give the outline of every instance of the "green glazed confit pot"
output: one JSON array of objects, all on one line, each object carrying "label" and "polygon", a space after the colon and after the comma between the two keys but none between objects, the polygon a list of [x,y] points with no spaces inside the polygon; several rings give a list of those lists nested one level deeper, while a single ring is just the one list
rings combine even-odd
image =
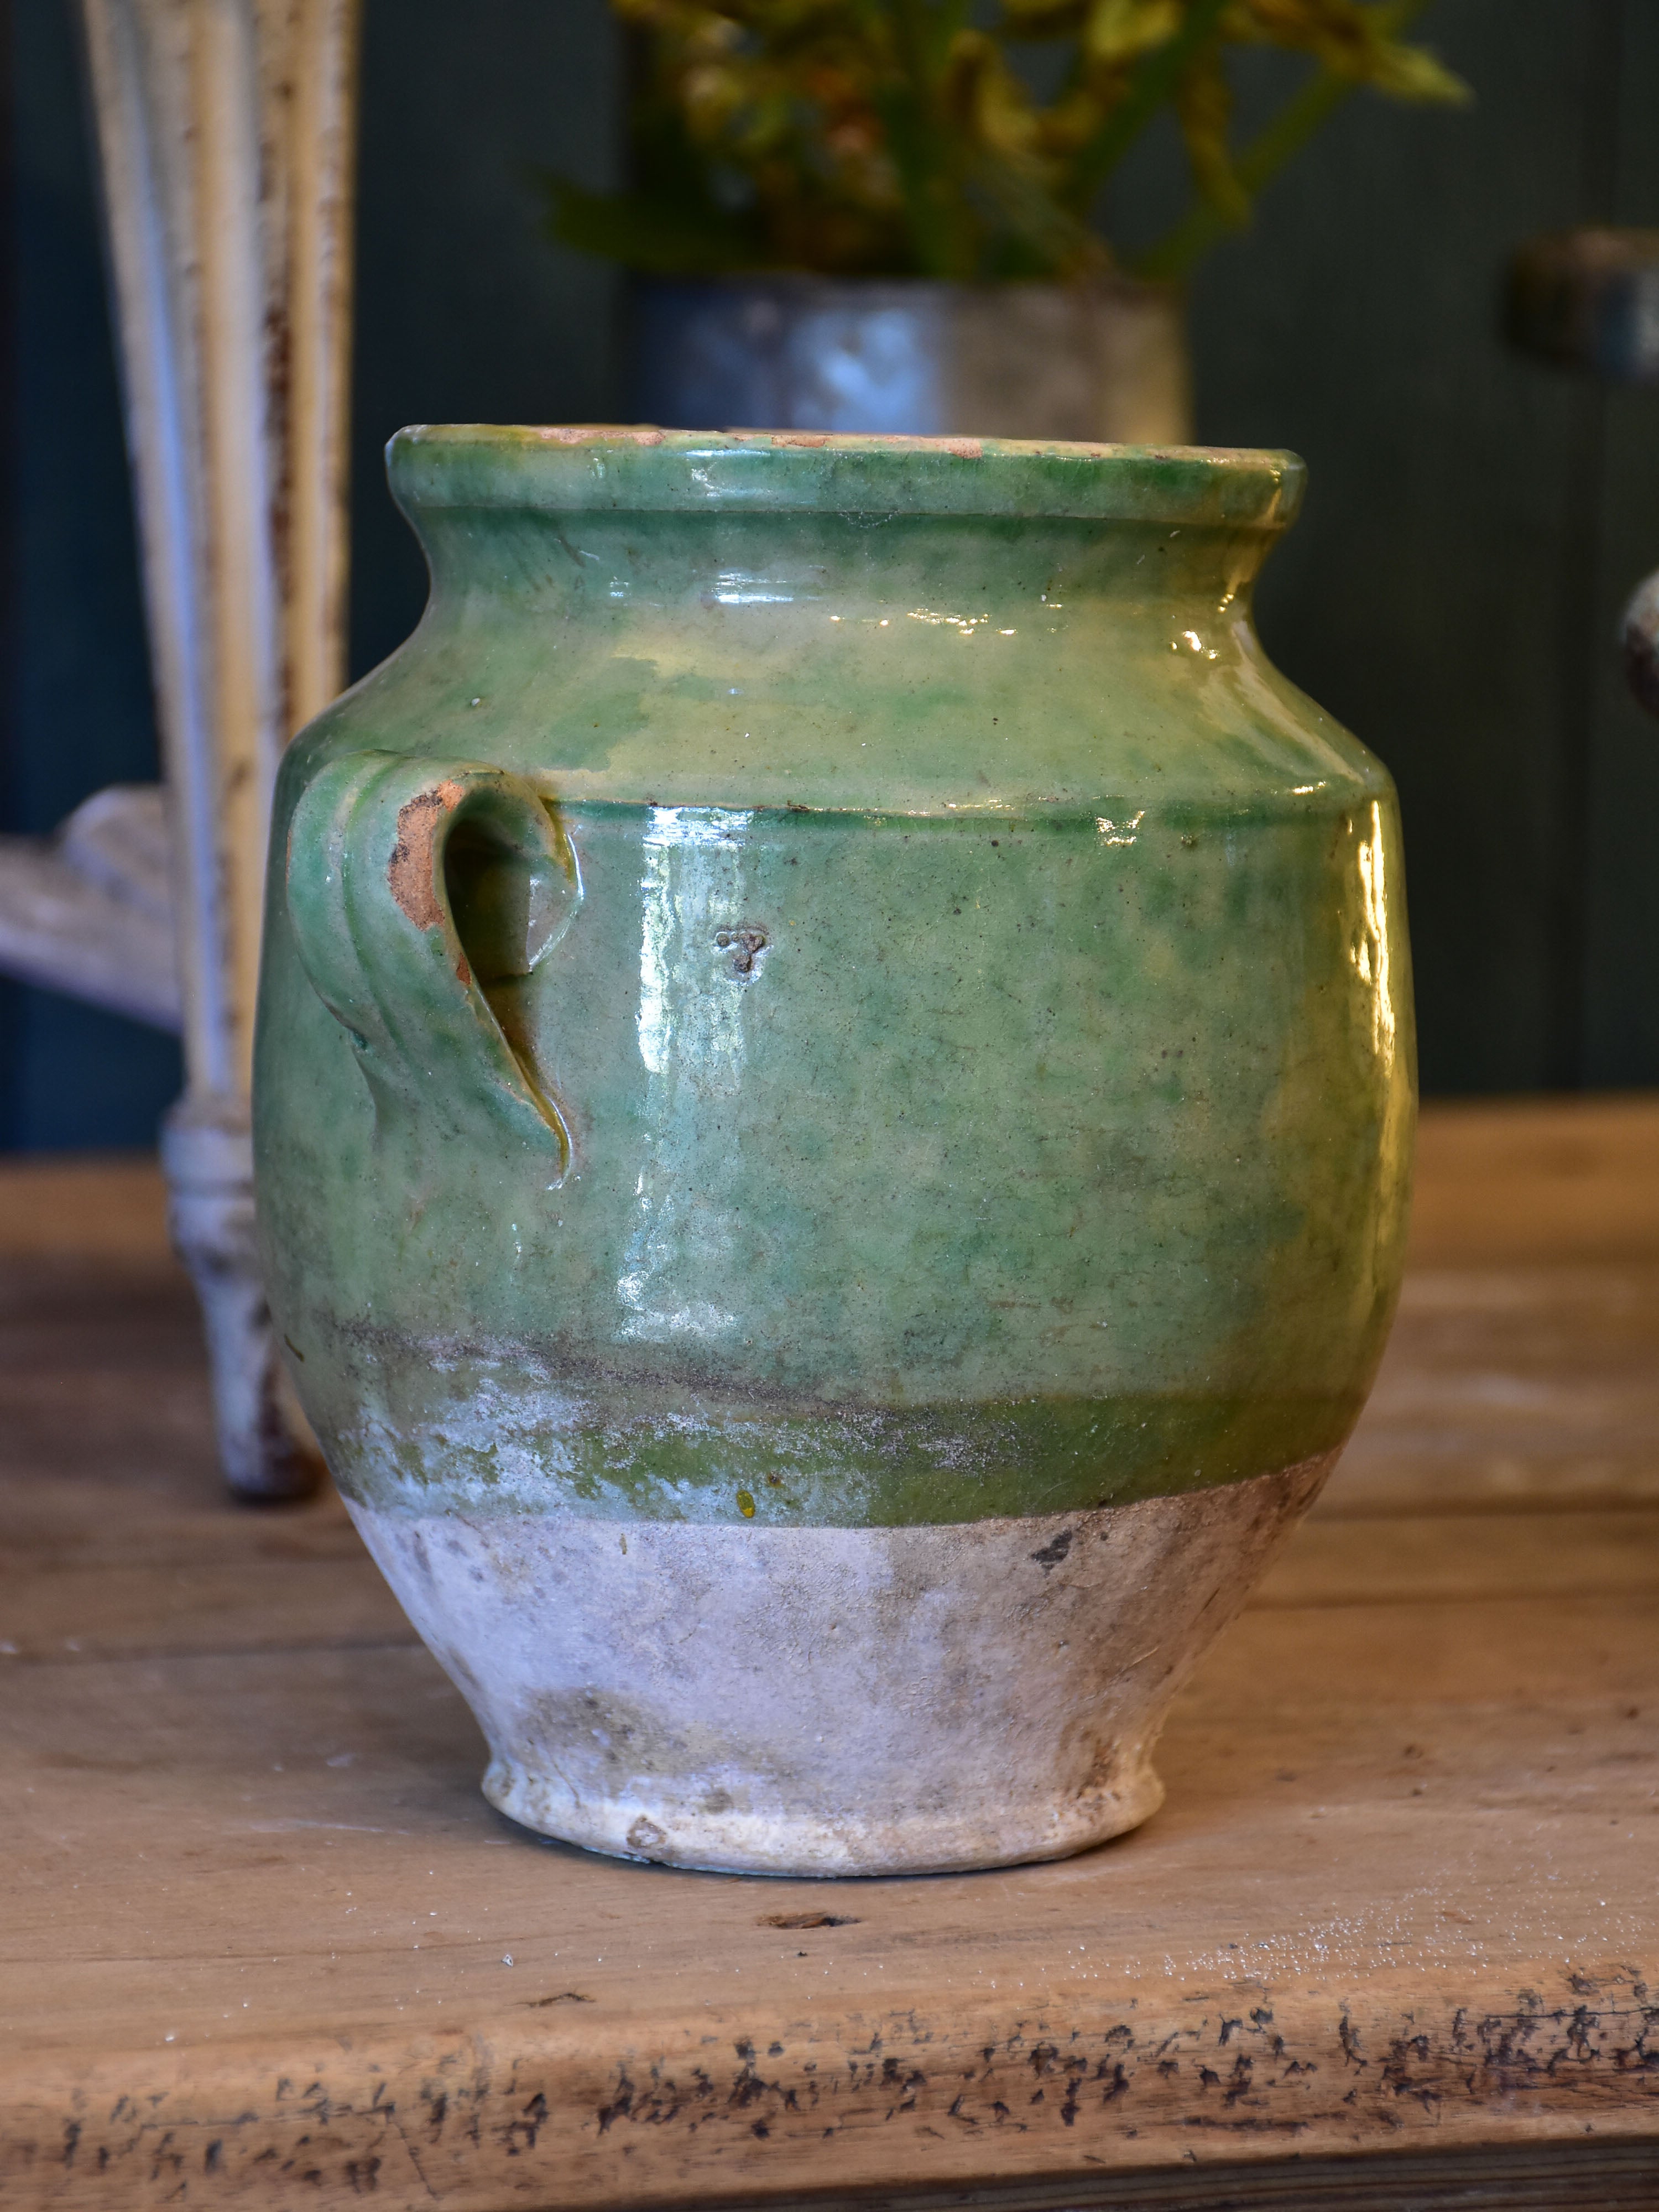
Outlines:
[{"label": "green glazed confit pot", "polygon": [[830,436],[464,427],[406,430],[391,446],[391,482],[430,560],[432,598],[415,635],[292,745],[278,787],[258,1045],[258,1197],[271,1302],[301,1396],[366,1543],[489,1740],[486,1796],[521,1823],[601,1850],[692,1866],[823,1875],[968,1868],[1069,1854],[1145,1820],[1163,1795],[1148,1756],[1172,1694],[1319,1488],[1355,1421],[1382,1352],[1400,1279],[1414,1117],[1413,1048],[1395,797],[1386,770],[1267,664],[1250,622],[1251,580],[1298,503],[1303,467],[1285,453]]}]

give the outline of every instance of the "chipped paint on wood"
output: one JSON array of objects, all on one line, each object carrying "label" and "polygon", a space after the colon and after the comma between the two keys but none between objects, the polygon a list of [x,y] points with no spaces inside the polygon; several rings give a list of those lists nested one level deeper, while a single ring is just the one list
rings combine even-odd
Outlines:
[{"label": "chipped paint on wood", "polygon": [[1659,1993],[1630,1965],[1566,1979],[1553,1970],[1517,1991],[1386,1989],[1365,2002],[1318,1989],[1242,1982],[1105,2006],[1036,1990],[987,2006],[929,2000],[826,2020],[717,2006],[646,2030],[615,2014],[556,2027],[495,2017],[463,2033],[421,2037],[378,2062],[335,2041],[301,2046],[245,2070],[237,2052],[105,2061],[72,2083],[46,2065],[11,2086],[0,2154],[0,2200],[33,2205],[144,2208],[169,2202],[343,2207],[361,2198],[490,2212],[507,2203],[620,2208],[658,2202],[708,2207],[887,2184],[901,2165],[911,2188],[967,2182],[994,2168],[1005,2187],[1038,2177],[1089,2180],[1176,2160],[1202,2169],[1377,2149],[1442,2149],[1490,2139],[1494,2108],[1537,2135],[1582,2139],[1598,2129],[1659,2142]]}]

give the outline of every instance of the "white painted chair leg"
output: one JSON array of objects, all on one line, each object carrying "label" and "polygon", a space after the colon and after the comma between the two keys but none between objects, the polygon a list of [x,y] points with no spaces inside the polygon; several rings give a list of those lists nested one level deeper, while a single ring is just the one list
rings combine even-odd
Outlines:
[{"label": "white painted chair leg", "polygon": [[169,1226],[176,1249],[191,1273],[200,1301],[210,1356],[216,1435],[223,1472],[233,1491],[252,1500],[276,1502],[307,1495],[315,1488],[321,1466],[302,1429],[276,1346],[260,1271],[256,1238],[252,1144],[246,1105],[239,1099],[214,1100],[198,1093],[187,1096],[168,1115],[162,1134],[162,1157],[169,1188]]},{"label": "white painted chair leg", "polygon": [[283,744],[343,687],[345,438],[358,0],[81,0],[96,118],[170,817],[187,1090],[163,1143],[176,1239],[203,1297],[224,1469],[234,1487],[252,1497],[293,1495],[308,1464],[283,1406],[255,1256],[247,1097],[271,785]]}]

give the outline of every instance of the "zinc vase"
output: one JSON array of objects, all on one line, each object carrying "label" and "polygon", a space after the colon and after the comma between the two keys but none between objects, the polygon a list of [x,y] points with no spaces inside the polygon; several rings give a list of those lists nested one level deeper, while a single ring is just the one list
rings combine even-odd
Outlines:
[{"label": "zinc vase", "polygon": [[1400,1278],[1414,1120],[1413,1043],[1395,799],[1386,770],[1267,662],[1250,621],[1251,580],[1299,499],[1302,465],[1286,453],[654,430],[440,428],[400,434],[390,475],[431,563],[431,601],[414,636],[301,735],[283,765],[274,831],[255,1083],[259,1208],[271,1303],[301,1396],[363,1539],[489,1739],[486,1796],[520,1823],[603,1851],[696,1867],[836,1875],[972,1868],[1070,1854],[1144,1820],[1163,1795],[1150,1756],[1171,1696],[1318,1490],[1357,1418],[1384,1343]]},{"label": "zinc vase", "polygon": [[1182,290],[1115,275],[1087,283],[1018,281],[992,283],[775,274],[635,281],[630,302],[633,405],[646,421],[695,430],[749,424],[837,432],[1177,443],[1190,436],[1191,380]]}]

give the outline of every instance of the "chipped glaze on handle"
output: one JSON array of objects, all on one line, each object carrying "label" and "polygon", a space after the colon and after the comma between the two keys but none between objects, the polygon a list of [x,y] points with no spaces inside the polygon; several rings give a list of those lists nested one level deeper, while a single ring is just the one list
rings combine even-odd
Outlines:
[{"label": "chipped glaze on handle", "polygon": [[[286,847],[287,904],[304,971],[324,1003],[353,1038],[380,1116],[416,1115],[499,1148],[510,1142],[545,1156],[562,1176],[571,1154],[568,1123],[538,1073],[532,1049],[503,1018],[503,988],[529,975],[568,925],[581,896],[575,857],[550,809],[526,781],[489,767],[362,751],[334,760],[311,784],[296,808]],[[552,903],[557,921],[536,938],[530,918],[518,943],[511,928],[464,929],[451,872],[459,837],[475,848],[474,881],[493,866],[521,879],[526,917]]]}]

